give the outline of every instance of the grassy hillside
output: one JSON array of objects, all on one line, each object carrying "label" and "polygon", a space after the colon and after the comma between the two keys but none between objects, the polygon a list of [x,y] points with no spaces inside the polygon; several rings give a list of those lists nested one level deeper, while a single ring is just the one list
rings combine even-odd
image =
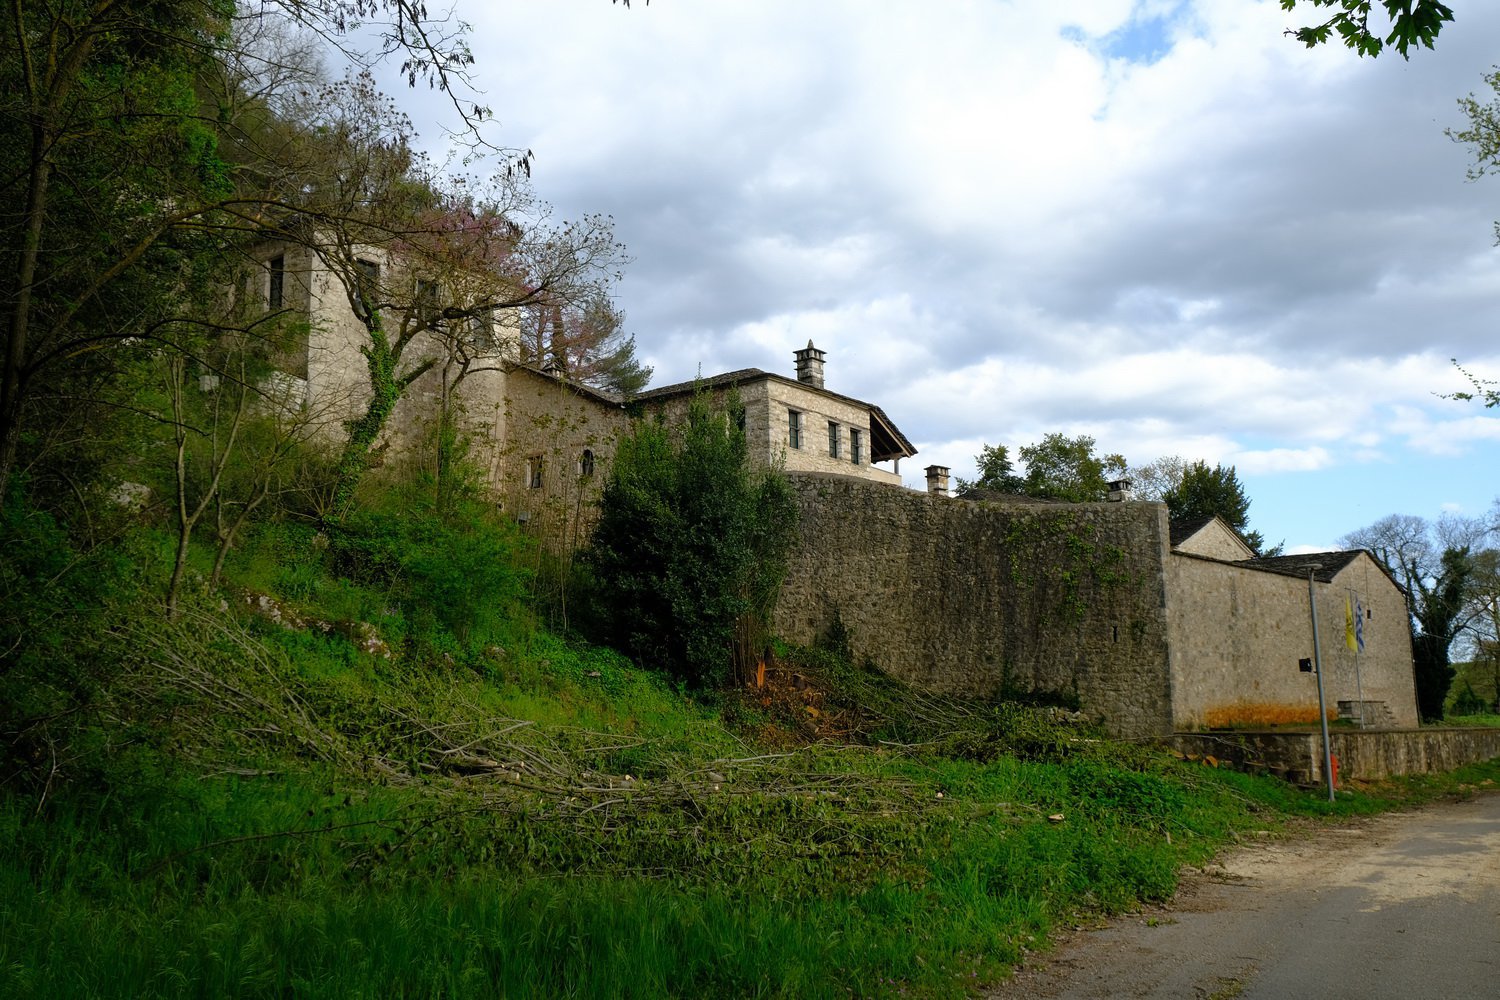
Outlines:
[{"label": "grassy hillside", "polygon": [[5,520],[5,750],[0,836],[9,846],[0,863],[0,994],[23,996],[961,996],[995,979],[1061,922],[1168,897],[1181,865],[1199,863],[1241,830],[1274,828],[1286,817],[1379,809],[1392,800],[1436,794],[1442,782],[1420,781],[1346,796],[1335,806],[1269,779],[1234,774],[1096,738],[1039,709],[948,702],[922,696],[848,662],[837,650],[782,650],[759,687],[695,696],[608,650],[557,635],[538,622],[530,571],[539,558],[511,529],[478,515],[457,520],[406,509],[372,513],[330,533],[273,521],[235,551],[219,586],[207,586],[210,553],[194,551],[197,579],[175,620],[161,614],[159,584],[171,541],[145,527],[83,552],[38,512],[11,505]]}]

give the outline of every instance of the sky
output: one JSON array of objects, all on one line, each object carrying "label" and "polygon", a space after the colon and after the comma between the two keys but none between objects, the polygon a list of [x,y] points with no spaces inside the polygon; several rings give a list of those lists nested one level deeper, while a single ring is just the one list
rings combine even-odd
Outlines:
[{"label": "sky", "polygon": [[[1500,177],[1469,181],[1470,151],[1444,133],[1464,126],[1457,98],[1492,95],[1482,77],[1500,58],[1500,3],[1449,0],[1457,16],[1432,51],[1362,60],[1342,46],[1308,50],[1283,34],[1311,20],[1270,0],[986,0],[871,5],[867,0],[638,0],[628,9],[600,0],[458,0],[456,15],[472,27],[473,84],[495,113],[490,139],[533,152],[534,185],[560,218],[607,213],[633,260],[614,292],[657,385],[749,366],[792,375],[794,350],[812,340],[827,353],[827,388],[880,405],[919,450],[900,470],[914,488],[930,463],[970,478],[983,443],[1019,448],[1053,432],[1087,436],[1138,465],[1167,454],[1235,466],[1251,500],[1250,526],[1291,553],[1332,548],[1344,534],[1392,513],[1485,515],[1500,493],[1500,412],[1438,396],[1470,387],[1450,361],[1500,379],[1500,251],[1495,246]],[[441,155],[454,117],[439,94],[405,87],[391,70],[384,77],[433,154]]]}]

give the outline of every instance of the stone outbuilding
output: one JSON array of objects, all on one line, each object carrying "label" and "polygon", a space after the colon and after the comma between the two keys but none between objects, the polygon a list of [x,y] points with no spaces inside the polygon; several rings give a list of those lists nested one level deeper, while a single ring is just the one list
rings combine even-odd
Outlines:
[{"label": "stone outbuilding", "polygon": [[824,384],[826,353],[809,341],[806,348],[796,352],[796,378],[749,368],[645,391],[634,400],[648,413],[659,413],[669,420],[682,414],[696,391],[722,396],[735,391],[745,411],[745,433],[752,458],[764,465],[777,465],[790,472],[820,472],[900,486],[899,460],[915,455],[917,450],[879,406],[831,391]]},{"label": "stone outbuilding", "polygon": [[1174,730],[1191,730],[1318,722],[1316,678],[1311,669],[1312,600],[1316,602],[1320,655],[1328,710],[1371,727],[1410,727],[1418,724],[1406,595],[1380,563],[1364,550],[1354,550],[1259,558],[1217,517],[1197,524],[1172,525],[1172,549],[1165,569]]}]

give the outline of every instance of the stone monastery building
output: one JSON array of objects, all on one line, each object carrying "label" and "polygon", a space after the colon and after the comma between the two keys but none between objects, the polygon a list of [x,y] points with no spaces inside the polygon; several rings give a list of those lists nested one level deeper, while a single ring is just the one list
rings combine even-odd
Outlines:
[{"label": "stone monastery building", "polygon": [[[1328,702],[1368,726],[1404,727],[1417,725],[1406,596],[1375,559],[1363,551],[1259,559],[1221,520],[1170,525],[1164,504],[1129,501],[1123,489],[1109,503],[1065,504],[1002,496],[971,500],[947,496],[946,469],[930,466],[928,493],[902,488],[898,464],[916,449],[880,407],[825,387],[825,353],[810,342],[795,354],[795,378],[751,368],[646,391],[630,401],[521,361],[514,319],[466,321],[464,329],[419,332],[407,346],[402,368],[417,375],[391,418],[383,447],[386,461],[422,461],[423,441],[443,407],[461,406],[462,421],[501,509],[557,545],[581,546],[618,440],[640,416],[680,414],[695,390],[739,393],[754,459],[783,467],[792,477],[801,509],[800,538],[775,614],[775,629],[790,641],[813,643],[838,621],[856,653],[891,674],[936,690],[990,697],[1040,697],[1073,704],[1120,736],[1317,721],[1315,677],[1299,666],[1312,656],[1311,606],[1316,605]],[[354,314],[346,284],[308,251],[268,243],[261,254],[265,306],[306,318],[305,331],[277,360],[283,393],[323,421],[332,440],[368,400],[364,327]],[[402,280],[391,261],[372,251],[358,266],[370,280]]]}]

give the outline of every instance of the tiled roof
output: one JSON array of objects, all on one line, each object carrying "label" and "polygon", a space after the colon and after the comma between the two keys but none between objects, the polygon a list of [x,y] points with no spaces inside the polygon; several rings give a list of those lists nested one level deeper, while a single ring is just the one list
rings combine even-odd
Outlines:
[{"label": "tiled roof", "polygon": [[[634,396],[634,401],[646,403],[691,393],[699,389],[710,390],[742,385],[762,379],[775,380],[867,409],[871,415],[871,458],[875,461],[915,455],[916,449],[879,406],[792,378],[754,368],[748,368],[647,390]],[[877,435],[884,444],[878,451]]]},{"label": "tiled roof", "polygon": [[745,383],[770,374],[759,369],[748,368],[699,379],[676,383],[644,391],[633,397],[638,401],[649,401],[689,393],[699,388],[709,390]]},{"label": "tiled roof", "polygon": [[1250,568],[1292,576],[1306,577],[1311,569],[1318,582],[1331,582],[1338,573],[1362,554],[1363,550],[1333,551],[1268,557],[1251,560],[1239,564]]},{"label": "tiled roof", "polygon": [[576,394],[596,401],[612,407],[620,407],[624,405],[624,398],[616,393],[563,377],[552,371],[545,370],[528,364],[516,364],[512,370],[524,371],[539,378],[558,383]]},{"label": "tiled roof", "polygon": [[1197,518],[1172,520],[1169,526],[1171,547],[1176,548],[1194,536],[1214,519],[1214,514]]}]

